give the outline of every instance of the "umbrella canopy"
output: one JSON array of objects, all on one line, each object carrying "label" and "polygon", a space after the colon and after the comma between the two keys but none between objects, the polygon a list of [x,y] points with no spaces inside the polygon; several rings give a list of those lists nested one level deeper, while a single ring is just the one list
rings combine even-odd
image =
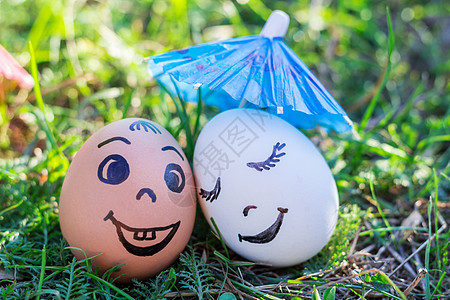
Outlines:
[{"label": "umbrella canopy", "polygon": [[278,115],[295,126],[303,128],[314,128],[317,124],[340,133],[352,130],[352,123],[345,112],[309,69],[301,60],[282,40],[287,30],[289,18],[284,12],[274,11],[266,23],[260,35],[241,37],[198,45],[153,56],[148,59],[149,68],[156,80],[166,87],[170,93],[177,94],[185,101],[197,101],[198,93],[197,89],[201,86],[201,97],[207,105],[215,106],[222,110],[241,107],[261,108]]}]

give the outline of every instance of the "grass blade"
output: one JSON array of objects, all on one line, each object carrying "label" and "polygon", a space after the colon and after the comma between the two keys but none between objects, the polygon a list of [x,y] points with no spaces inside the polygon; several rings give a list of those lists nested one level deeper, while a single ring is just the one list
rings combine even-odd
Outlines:
[{"label": "grass blade", "polygon": [[200,120],[203,108],[203,106],[201,94],[201,87],[199,87],[198,92],[198,97],[196,113],[195,126],[194,124],[193,135],[195,139],[199,133],[200,125]]},{"label": "grass blade", "polygon": [[392,230],[390,225],[382,209],[379,201],[375,194],[372,177],[369,182],[371,194],[372,194],[372,198],[373,198],[376,204],[377,209],[386,227],[388,232],[390,233],[392,241],[395,242],[395,238],[393,234],[392,235]]},{"label": "grass blade", "polygon": [[121,289],[117,287],[109,282],[95,275],[88,272],[84,272],[83,274],[107,286],[116,292],[124,297],[128,300],[134,300],[134,298],[129,295]]},{"label": "grass blade", "polygon": [[436,239],[436,258],[438,265],[439,270],[442,271],[440,256],[439,234],[438,229],[439,231],[438,216],[437,208],[438,206],[438,181],[435,168],[434,170],[433,168],[434,189],[434,223]]},{"label": "grass blade", "polygon": [[370,102],[368,107],[366,111],[360,124],[360,133],[364,132],[368,124],[369,120],[373,114],[376,106],[379,100],[381,93],[385,86],[388,80],[391,69],[391,55],[395,45],[395,39],[391,19],[389,9],[387,6],[386,11],[386,15],[388,27],[388,41],[387,54],[387,58],[384,69],[383,75],[383,79],[377,89],[375,94]]},{"label": "grass blade", "polygon": [[57,148],[56,140],[53,134],[50,129],[50,127],[46,118],[46,111],[44,102],[42,96],[39,82],[38,77],[37,63],[36,62],[35,53],[31,41],[28,45],[29,47],[30,56],[31,62],[31,74],[34,80],[35,84],[33,88],[35,93],[36,103],[41,112],[43,116],[41,121],[43,122],[42,126],[45,133],[53,149]]},{"label": "grass blade", "polygon": [[44,245],[42,251],[41,266],[40,277],[38,285],[37,295],[36,299],[39,300],[45,275],[46,257],[46,245]]},{"label": "grass blade", "polygon": [[133,97],[134,94],[136,90],[136,88],[133,88],[131,92],[125,104],[123,113],[122,118],[122,119],[126,118],[127,113],[131,104]]},{"label": "grass blade", "polygon": [[[4,214],[20,206],[24,201],[25,200],[22,200],[17,203],[6,208],[0,211],[0,217]],[[1,168],[0,170],[1,172]]]},{"label": "grass blade", "polygon": [[386,14],[388,26],[388,32],[389,30],[388,39],[388,57],[390,60],[391,55],[395,45],[395,37],[394,33],[391,19],[390,15],[390,11],[389,7],[386,7]]},{"label": "grass blade", "polygon": [[421,149],[426,146],[437,142],[449,142],[450,140],[450,134],[446,135],[439,135],[426,138],[420,141],[417,146],[418,149]]},{"label": "grass blade", "polygon": [[[187,148],[186,154],[188,158],[192,158],[193,157],[194,147],[194,140],[190,125],[189,118],[186,108],[185,104],[184,99],[182,99],[179,89],[175,81],[171,75],[170,78],[172,82],[172,83],[175,88],[182,111],[178,110],[179,116],[182,121],[183,124],[184,122],[184,127],[186,136]],[[175,101],[174,97],[172,99]]]},{"label": "grass blade", "polygon": [[213,217],[210,218],[210,219],[212,223],[214,228],[216,231],[218,235],[223,248],[224,248],[226,255],[226,256],[229,260],[230,257],[225,243],[223,239],[219,229]]},{"label": "grass blade", "polygon": [[323,300],[335,300],[335,297],[336,287],[331,287],[326,289],[323,295]]},{"label": "grass blade", "polygon": [[313,287],[313,292],[312,299],[315,300],[322,300],[318,291],[316,288],[316,286]]},{"label": "grass blade", "polygon": [[431,299],[432,299],[437,291],[440,287],[445,277],[446,273],[447,272],[443,272],[441,275],[441,277],[439,279],[438,283],[437,283],[435,288],[430,298]]},{"label": "grass blade", "polygon": [[394,288],[403,300],[408,300],[406,296],[404,294],[398,287],[385,273],[380,271],[379,273],[383,278],[385,280]]},{"label": "grass blade", "polygon": [[428,218],[428,242],[426,246],[425,257],[425,267],[428,272],[425,275],[425,285],[426,299],[430,299],[431,294],[430,285],[430,276],[429,272],[430,266],[429,264],[430,260],[431,242],[432,232],[431,215],[432,209],[432,200],[431,195],[428,204],[428,214],[427,212]]}]

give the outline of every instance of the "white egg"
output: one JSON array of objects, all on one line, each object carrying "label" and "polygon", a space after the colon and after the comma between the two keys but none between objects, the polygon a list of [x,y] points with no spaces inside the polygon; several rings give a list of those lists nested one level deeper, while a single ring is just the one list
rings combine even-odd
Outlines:
[{"label": "white egg", "polygon": [[309,259],[315,255],[326,245],[334,230],[338,215],[338,195],[335,182],[327,163],[311,141],[297,129],[280,118],[260,110],[246,109],[234,109],[219,114],[206,124],[199,136],[194,153],[194,171],[199,199],[204,214],[213,229],[211,218],[213,218],[226,245],[241,256],[249,260],[278,267],[292,266]]}]

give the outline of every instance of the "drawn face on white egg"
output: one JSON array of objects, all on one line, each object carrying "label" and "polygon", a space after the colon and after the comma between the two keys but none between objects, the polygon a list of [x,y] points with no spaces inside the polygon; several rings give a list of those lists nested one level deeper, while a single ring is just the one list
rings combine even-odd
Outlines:
[{"label": "drawn face on white egg", "polygon": [[334,231],[338,214],[338,194],[332,174],[326,162],[314,145],[300,131],[281,119],[260,110],[244,109],[236,109],[221,113],[208,122],[199,136],[194,153],[194,171],[200,203],[204,214],[210,224],[214,228],[210,218],[213,218],[227,246],[246,259],[278,267],[291,266],[307,260],[319,252],[325,245]]},{"label": "drawn face on white egg", "polygon": [[[99,255],[93,261],[93,265],[103,272],[119,264],[124,264],[118,273],[112,275],[121,276],[118,281],[129,281],[133,278],[143,279],[158,273],[174,262],[189,240],[195,219],[195,186],[189,163],[179,145],[169,132],[154,122],[142,119],[125,119],[107,125],[91,136],[81,148],[71,163],[62,188],[60,200],[60,223],[62,232],[70,246],[82,249],[88,257]],[[85,259],[83,252],[73,249],[71,250],[78,259]]]}]

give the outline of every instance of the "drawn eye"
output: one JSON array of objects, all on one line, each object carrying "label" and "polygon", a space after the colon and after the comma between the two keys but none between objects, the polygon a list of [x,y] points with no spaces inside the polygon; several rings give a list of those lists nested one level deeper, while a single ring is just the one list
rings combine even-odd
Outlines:
[{"label": "drawn eye", "polygon": [[106,157],[100,164],[98,168],[98,177],[100,181],[104,183],[113,185],[117,185],[125,181],[128,177],[130,173],[129,166],[125,158],[117,154],[113,154]]},{"label": "drawn eye", "polygon": [[177,193],[181,193],[185,186],[185,175],[182,169],[178,164],[171,163],[167,165],[164,176],[164,179],[168,188],[173,192]]},{"label": "drawn eye", "polygon": [[277,144],[273,146],[273,150],[271,155],[265,161],[259,162],[251,162],[247,163],[248,167],[256,169],[257,171],[270,170],[271,167],[275,167],[276,165],[280,160],[279,158],[287,154],[284,152],[277,153],[282,150],[286,145],[285,143],[280,144],[280,142],[277,142]]}]

